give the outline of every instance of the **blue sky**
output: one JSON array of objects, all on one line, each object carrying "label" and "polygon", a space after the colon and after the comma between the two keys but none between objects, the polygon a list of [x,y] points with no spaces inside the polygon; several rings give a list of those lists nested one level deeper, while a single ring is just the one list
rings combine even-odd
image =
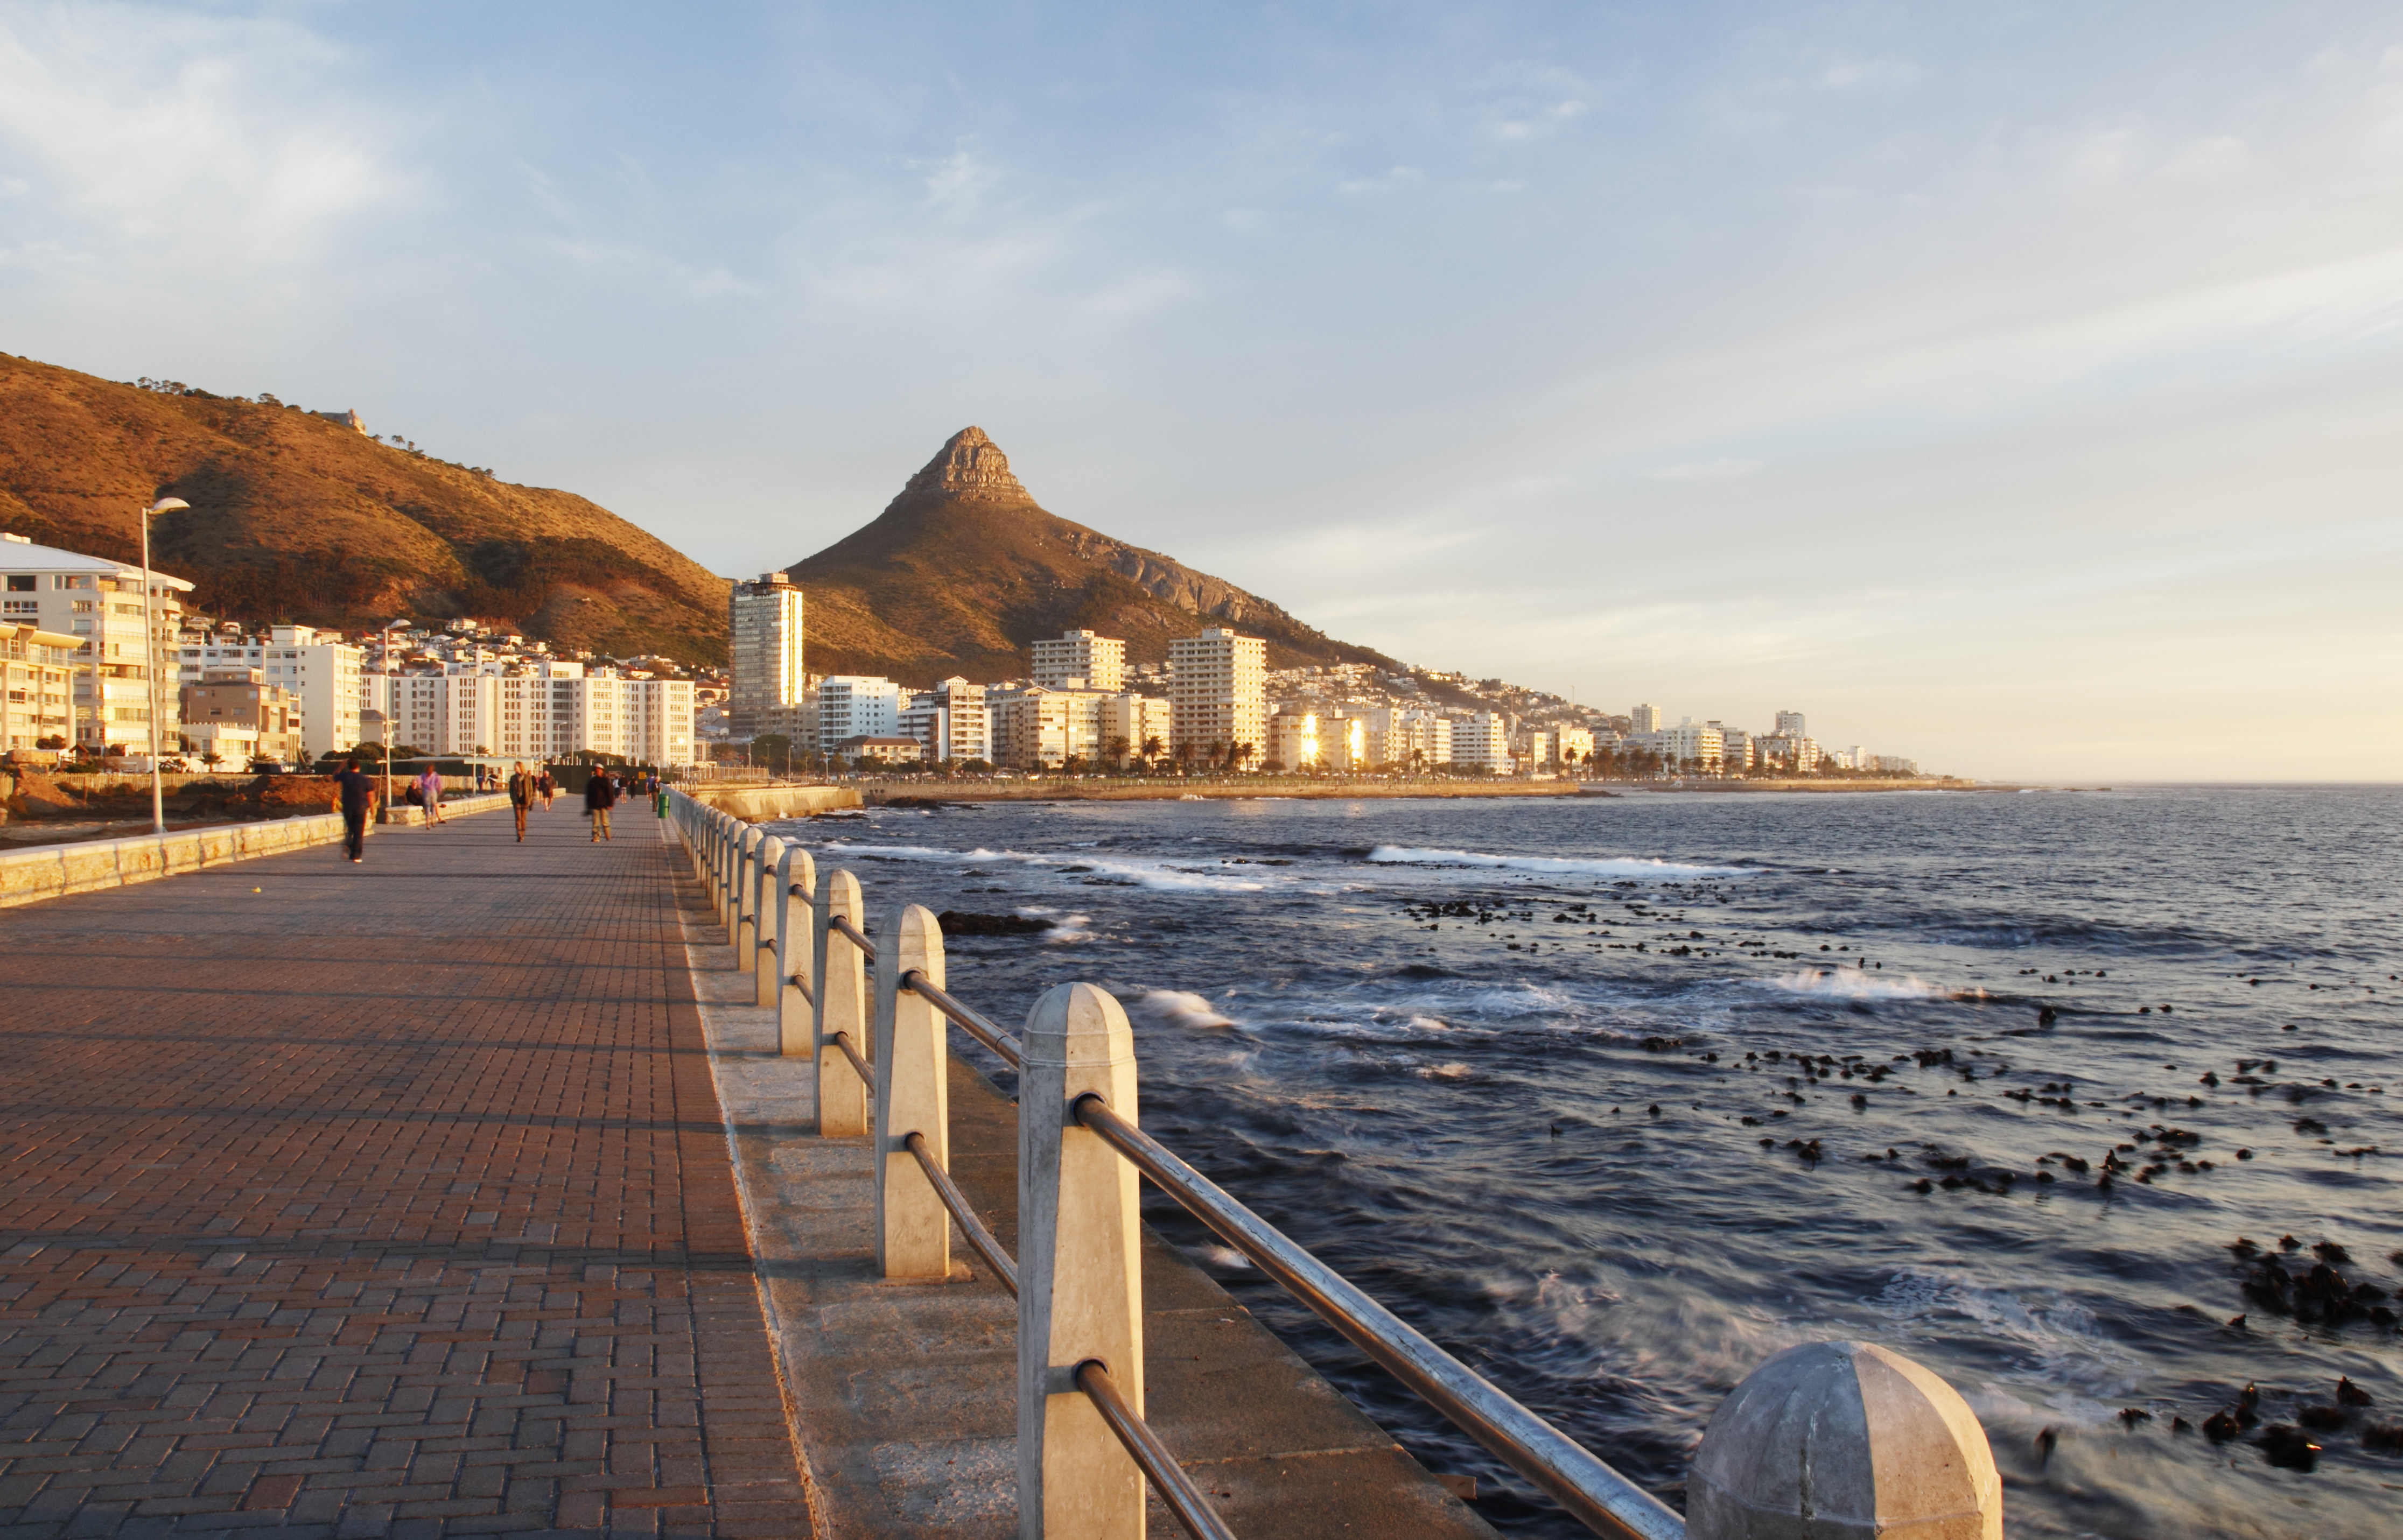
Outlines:
[{"label": "blue sky", "polygon": [[1754,727],[1794,706],[1822,736],[1985,776],[2396,779],[2403,740],[2403,13],[2391,5],[1618,5],[1227,7],[49,6],[0,2],[0,346],[118,379],[147,374],[361,412],[440,455],[589,494],[728,574],[788,563],[868,520],[951,430],[982,424],[1049,509],[1242,582],[1338,634],[1419,662]]}]

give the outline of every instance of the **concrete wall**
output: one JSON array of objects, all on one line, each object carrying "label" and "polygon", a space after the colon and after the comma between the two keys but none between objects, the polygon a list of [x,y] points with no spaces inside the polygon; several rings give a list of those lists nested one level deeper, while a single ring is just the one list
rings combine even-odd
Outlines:
[{"label": "concrete wall", "polygon": [[[68,895],[118,886],[340,841],[344,830],[339,813],[242,824],[226,825],[109,839],[0,851],[0,909]],[[509,805],[504,794],[445,799],[444,812],[451,816],[493,811]],[[422,823],[422,811],[403,805],[393,810],[395,824]]]},{"label": "concrete wall", "polygon": [[679,786],[696,800],[749,822],[760,822],[861,806],[860,791],[851,786],[812,785],[687,785]]}]

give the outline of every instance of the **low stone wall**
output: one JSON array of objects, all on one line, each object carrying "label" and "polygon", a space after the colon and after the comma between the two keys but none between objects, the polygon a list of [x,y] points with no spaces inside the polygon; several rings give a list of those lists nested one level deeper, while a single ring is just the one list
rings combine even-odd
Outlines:
[{"label": "low stone wall", "polygon": [[826,785],[736,785],[715,786],[701,784],[678,787],[698,801],[751,823],[813,814],[840,808],[854,808],[862,805],[861,794],[854,787]]},{"label": "low stone wall", "polygon": [[[118,886],[340,841],[344,824],[338,813],[240,824],[223,825],[112,839],[25,848],[0,853],[0,909],[69,895]],[[506,795],[484,795],[445,800],[446,817],[489,812],[508,806]],[[403,805],[394,809],[394,824],[421,824],[422,810]]]}]

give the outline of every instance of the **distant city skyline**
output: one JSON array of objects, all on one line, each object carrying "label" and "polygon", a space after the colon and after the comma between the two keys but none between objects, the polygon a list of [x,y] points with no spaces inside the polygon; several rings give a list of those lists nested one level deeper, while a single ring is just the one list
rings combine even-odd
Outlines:
[{"label": "distant city skyline", "polygon": [[[1757,726],[1790,701],[1929,768],[1998,779],[2394,779],[2403,753],[2403,631],[2390,616],[2402,568],[2403,15],[2371,4],[2031,6],[2001,13],[1741,4],[1657,9],[1530,4],[1313,13],[1105,13],[1063,7],[709,10],[0,4],[0,348],[116,379],[155,376],[345,410],[448,458],[593,497],[730,577],[756,576],[868,522],[941,437],[972,421],[990,430],[1045,507],[1265,594],[1327,632],[1413,662],[1602,701],[1693,701]],[[2280,741],[2229,728],[2230,701],[2343,727]]]}]

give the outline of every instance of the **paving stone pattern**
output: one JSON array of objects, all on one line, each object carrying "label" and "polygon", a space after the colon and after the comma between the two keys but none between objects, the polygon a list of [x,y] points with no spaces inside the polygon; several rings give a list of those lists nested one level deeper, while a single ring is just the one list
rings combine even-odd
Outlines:
[{"label": "paving stone pattern", "polygon": [[590,845],[584,821],[564,798],[517,845],[507,812],[376,835],[359,867],[325,849],[11,910],[0,925],[0,1539],[276,1528],[286,1533],[415,1536],[516,1532],[667,1535],[806,1535],[809,1517],[679,938],[677,855],[640,804],[621,805],[616,842]]}]

